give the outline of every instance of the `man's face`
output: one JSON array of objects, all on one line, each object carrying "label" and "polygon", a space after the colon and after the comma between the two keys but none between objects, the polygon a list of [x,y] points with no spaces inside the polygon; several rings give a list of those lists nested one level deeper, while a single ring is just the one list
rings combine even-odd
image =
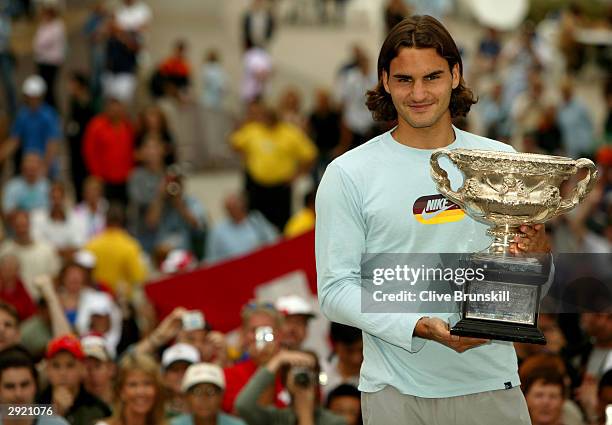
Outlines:
[{"label": "man's face", "polygon": [[29,154],[23,157],[21,167],[21,171],[23,178],[27,181],[31,183],[37,181],[40,176],[42,168],[42,159],[36,154]]},{"label": "man's face", "polygon": [[351,344],[337,343],[335,347],[335,351],[338,357],[339,362],[340,362],[352,369],[359,369],[363,361],[363,342],[360,340]]},{"label": "man's face", "polygon": [[185,361],[176,361],[168,366],[165,370],[163,374],[163,380],[164,386],[175,394],[181,394],[181,385],[183,377],[190,363]]},{"label": "man's face", "polygon": [[359,397],[347,396],[339,396],[334,398],[330,404],[329,409],[332,412],[338,415],[343,417],[348,425],[358,425],[361,411],[361,405]]},{"label": "man's face", "polygon": [[30,228],[29,215],[25,212],[19,212],[13,216],[13,226],[15,234],[15,238],[18,242],[23,241],[29,240],[30,236]]},{"label": "man's face", "polygon": [[391,96],[398,114],[398,119],[406,123],[413,128],[426,128],[433,127],[445,116],[450,120],[450,114],[449,107],[452,89],[456,88],[459,84],[460,80],[458,64],[454,67],[452,73],[447,62],[432,48],[423,49],[409,48],[402,48],[397,56],[391,61],[389,73],[383,70],[383,81],[385,89]]},{"label": "man's face", "polygon": [[64,386],[73,391],[76,392],[80,386],[84,373],[83,366],[81,362],[70,353],[66,351],[61,351],[47,361],[47,371],[49,382],[53,387],[60,386]]},{"label": "man's face", "polygon": [[85,370],[84,387],[91,393],[98,396],[102,395],[105,390],[111,385],[115,370],[114,364],[110,361],[105,362],[93,357],[87,357],[84,362]]},{"label": "man's face", "polygon": [[560,418],[564,400],[561,386],[554,384],[548,384],[541,380],[534,382],[525,396],[532,422],[540,424],[557,424]]},{"label": "man's face", "polygon": [[308,318],[304,315],[288,315],[285,319],[280,331],[281,345],[286,348],[294,350],[300,348],[306,338],[307,334]]},{"label": "man's face", "polygon": [[16,345],[19,341],[20,335],[19,331],[18,324],[14,317],[4,310],[0,309],[0,351],[6,348]]},{"label": "man's face", "polygon": [[200,329],[186,330],[182,329],[179,333],[177,337],[177,342],[186,343],[193,346],[199,351],[201,359],[208,359],[210,355],[211,345],[209,343],[207,338],[208,332],[206,329]]},{"label": "man's face", "polygon": [[242,328],[243,335],[242,335],[244,343],[251,357],[255,359],[260,359],[260,350],[257,349],[255,335],[257,327],[273,327],[274,340],[266,344],[266,348],[262,350],[266,353],[266,355],[275,353],[278,349],[279,345],[279,340],[278,336],[279,334],[275,319],[269,314],[259,312],[251,315],[248,321]]},{"label": "man's face", "polygon": [[6,368],[2,373],[0,379],[0,404],[32,404],[36,393],[36,385],[31,372],[28,368],[24,367]]},{"label": "man's face", "polygon": [[195,386],[187,392],[187,402],[191,411],[196,419],[207,420],[216,417],[220,410],[223,397],[223,392],[220,388],[213,384],[207,383],[203,383]]}]

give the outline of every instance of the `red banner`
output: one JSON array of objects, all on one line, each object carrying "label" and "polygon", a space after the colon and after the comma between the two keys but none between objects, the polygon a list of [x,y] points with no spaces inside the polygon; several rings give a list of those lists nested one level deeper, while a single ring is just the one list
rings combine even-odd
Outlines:
[{"label": "red banner", "polygon": [[316,273],[314,251],[314,230],[304,235],[263,248],[248,255],[148,284],[145,288],[145,292],[157,311],[158,317],[163,318],[177,306],[201,310],[205,315],[206,321],[219,331],[228,332],[240,326],[240,309],[253,298],[256,287],[292,272],[303,271],[307,278],[312,292],[316,294]]}]

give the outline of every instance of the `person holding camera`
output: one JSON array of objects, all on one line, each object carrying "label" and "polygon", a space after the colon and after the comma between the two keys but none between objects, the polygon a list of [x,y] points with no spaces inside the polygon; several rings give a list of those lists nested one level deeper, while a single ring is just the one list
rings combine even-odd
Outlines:
[{"label": "person holding camera", "polygon": [[[240,393],[236,401],[236,409],[242,418],[250,425],[285,425],[291,425],[295,424],[304,425],[326,425],[345,424],[344,419],[332,413],[320,405],[320,395],[318,379],[319,373],[319,368],[316,354],[302,351],[281,350],[257,371]],[[262,406],[258,402],[263,392],[273,384],[277,372],[281,374],[291,397],[291,404],[286,408],[279,408],[271,406]]]}]

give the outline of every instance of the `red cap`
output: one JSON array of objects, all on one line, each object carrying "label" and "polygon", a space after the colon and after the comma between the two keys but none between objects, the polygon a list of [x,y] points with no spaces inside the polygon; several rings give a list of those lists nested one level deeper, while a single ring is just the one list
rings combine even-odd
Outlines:
[{"label": "red cap", "polygon": [[67,351],[79,360],[83,360],[85,357],[80,341],[76,337],[72,335],[63,335],[65,336],[58,337],[50,341],[47,347],[46,358],[51,358],[61,351]]}]

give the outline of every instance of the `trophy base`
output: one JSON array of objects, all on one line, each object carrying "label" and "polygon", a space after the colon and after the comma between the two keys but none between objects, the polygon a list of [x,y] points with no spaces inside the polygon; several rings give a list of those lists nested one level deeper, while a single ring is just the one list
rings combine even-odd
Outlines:
[{"label": "trophy base", "polygon": [[497,340],[545,345],[546,339],[541,331],[537,327],[506,323],[486,322],[482,320],[467,319],[463,318],[450,329],[450,333],[453,335],[477,338],[493,339]]}]

